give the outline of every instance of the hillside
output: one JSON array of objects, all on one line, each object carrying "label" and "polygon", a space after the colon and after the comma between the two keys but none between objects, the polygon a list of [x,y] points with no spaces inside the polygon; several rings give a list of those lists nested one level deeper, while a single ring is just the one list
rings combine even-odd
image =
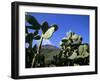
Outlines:
[{"label": "hillside", "polygon": [[41,55],[44,55],[45,56],[45,60],[46,64],[50,64],[51,60],[53,60],[53,56],[58,55],[61,50],[61,49],[55,46],[49,45],[43,45],[41,48]]}]

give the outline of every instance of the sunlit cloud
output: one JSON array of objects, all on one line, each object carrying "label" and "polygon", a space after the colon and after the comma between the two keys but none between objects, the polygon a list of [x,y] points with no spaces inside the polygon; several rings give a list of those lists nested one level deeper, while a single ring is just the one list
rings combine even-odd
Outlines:
[{"label": "sunlit cloud", "polygon": [[43,39],[42,45],[53,45],[50,40]]}]

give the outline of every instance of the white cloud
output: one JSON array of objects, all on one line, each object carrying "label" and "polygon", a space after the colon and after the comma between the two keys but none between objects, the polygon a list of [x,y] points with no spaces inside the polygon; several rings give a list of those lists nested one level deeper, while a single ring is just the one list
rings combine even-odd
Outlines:
[{"label": "white cloud", "polygon": [[29,44],[27,43],[25,43],[25,48],[28,48],[29,46]]},{"label": "white cloud", "polygon": [[70,32],[72,32],[71,28],[69,31],[67,31],[66,35],[68,36]]},{"label": "white cloud", "polygon": [[46,44],[53,45],[50,40],[43,39],[42,45],[48,45]]}]

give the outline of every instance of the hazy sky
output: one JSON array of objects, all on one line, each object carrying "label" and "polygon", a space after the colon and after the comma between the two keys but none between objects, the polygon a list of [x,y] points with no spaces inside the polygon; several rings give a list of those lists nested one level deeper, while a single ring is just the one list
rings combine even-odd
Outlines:
[{"label": "hazy sky", "polygon": [[[49,44],[49,43],[58,47],[59,47],[59,43],[62,38],[66,36],[66,33],[70,30],[76,33],[77,34],[81,35],[83,38],[83,43],[89,43],[89,16],[87,15],[78,15],[64,14],[55,14],[41,13],[27,13],[33,16],[37,19],[40,24],[44,21],[46,21],[50,24],[49,25],[53,24],[57,24],[59,28],[53,35],[49,40],[45,40],[44,39],[43,44]],[[24,24],[29,25],[27,22]],[[29,30],[29,32],[32,32],[32,30]],[[33,41],[33,44],[37,42],[36,40],[34,43]]]}]

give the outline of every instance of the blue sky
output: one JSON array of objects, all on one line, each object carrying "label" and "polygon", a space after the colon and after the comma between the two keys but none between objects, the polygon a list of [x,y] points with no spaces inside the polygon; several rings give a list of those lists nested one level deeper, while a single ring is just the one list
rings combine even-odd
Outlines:
[{"label": "blue sky", "polygon": [[[59,47],[59,43],[62,38],[66,36],[66,33],[70,30],[76,33],[77,34],[82,36],[83,38],[83,43],[89,43],[89,16],[87,15],[78,15],[64,14],[56,14],[42,13],[28,13],[30,12],[26,13],[29,14],[33,16],[37,19],[40,24],[44,21],[46,21],[50,24],[49,25],[53,24],[57,24],[59,28],[53,35],[49,40],[44,40],[43,43],[44,45],[44,42],[47,42],[58,47]],[[27,22],[24,24],[29,25]],[[32,30],[29,30],[29,32],[32,32]],[[33,44],[37,42],[36,40],[34,43],[33,41]]]}]

